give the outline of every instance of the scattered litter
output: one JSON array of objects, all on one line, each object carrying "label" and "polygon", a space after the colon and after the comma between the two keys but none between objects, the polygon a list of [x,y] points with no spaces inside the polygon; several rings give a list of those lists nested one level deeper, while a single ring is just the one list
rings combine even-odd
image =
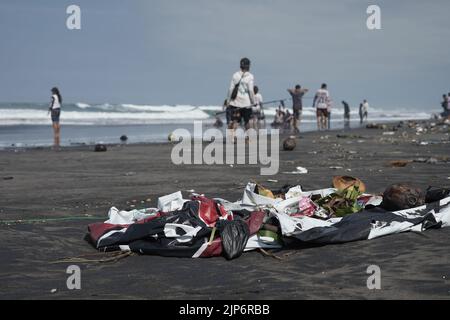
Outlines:
[{"label": "scattered litter", "polygon": [[385,133],[384,131],[382,135],[387,135],[385,136],[389,135],[390,136],[395,135],[395,132],[391,131],[386,131]]},{"label": "scattered litter", "polygon": [[374,123],[370,123],[366,125],[366,128],[369,129],[383,129],[383,130],[387,129],[387,125],[385,124],[378,124]]},{"label": "scattered litter", "polygon": [[278,183],[278,180],[270,179],[268,179],[267,182],[276,183]]},{"label": "scattered litter", "polygon": [[359,191],[364,192],[366,191],[366,187],[365,185],[360,179],[349,176],[335,176],[337,177],[333,177],[332,181],[333,183],[333,187],[339,190],[345,190],[357,186]]},{"label": "scattered litter", "polygon": [[175,142],[177,141],[177,137],[176,136],[173,132],[169,134],[168,137],[168,141],[171,142]]},{"label": "scattered litter", "polygon": [[107,146],[104,144],[96,144],[95,147],[94,151],[97,152],[106,152],[107,150]]},{"label": "scattered litter", "polygon": [[290,151],[294,150],[296,146],[296,142],[294,138],[290,137],[288,138],[286,138],[283,142],[283,150],[286,151]]},{"label": "scattered litter", "polygon": [[421,157],[413,160],[415,162],[421,163],[436,164],[440,162],[446,162],[449,160],[448,157],[439,157],[437,158],[433,157],[425,158]]},{"label": "scattered litter", "polygon": [[343,167],[339,166],[331,166],[328,168],[336,170],[341,169],[343,169]]},{"label": "scattered litter", "polygon": [[296,167],[296,171],[288,172],[282,172],[285,174],[307,174],[308,172],[309,171],[305,168],[301,167]]},{"label": "scattered litter", "polygon": [[[90,224],[87,240],[99,251],[116,248],[117,256],[124,257],[134,253],[154,255],[197,258],[202,257],[224,256],[228,259],[238,258],[243,252],[262,249],[283,248],[279,239],[288,239],[290,243],[297,241],[319,245],[335,244],[359,240],[367,240],[408,231],[420,232],[447,225],[433,223],[433,221],[450,221],[450,189],[440,188],[433,190],[428,189],[424,198],[416,188],[386,188],[385,197],[365,193],[364,183],[357,178],[342,176],[333,178],[334,187],[304,192],[300,186],[285,185],[280,190],[272,190],[254,182],[249,182],[245,187],[241,200],[233,202],[218,198],[211,199],[201,195],[192,195],[189,200],[182,198],[181,191],[158,199],[158,205],[164,209],[146,209],[118,212],[110,215],[110,221]],[[390,211],[364,210],[382,205],[387,207],[392,206],[408,207],[402,211]],[[421,205],[424,203],[435,203],[440,200],[440,211],[436,213],[435,206]],[[70,262],[86,262],[86,259],[78,258]],[[54,263],[66,263],[70,260],[62,260]]]},{"label": "scattered litter", "polygon": [[388,163],[389,166],[394,167],[404,167],[408,165],[409,163],[414,162],[411,160],[393,160]]},{"label": "scattered litter", "polygon": [[51,292],[52,294],[57,292],[57,289],[52,289]]},{"label": "scattered litter", "polygon": [[158,209],[163,212],[168,212],[177,210],[181,209],[185,201],[182,197],[182,195],[181,191],[179,191],[174,193],[158,198]]},{"label": "scattered litter", "polygon": [[345,139],[349,138],[354,139],[363,139],[364,137],[360,135],[352,134],[337,134],[336,137],[338,138]]},{"label": "scattered litter", "polygon": [[129,172],[125,173],[125,176],[132,176],[136,175],[136,172]]},{"label": "scattered litter", "polygon": [[3,180],[12,180],[15,178],[12,176],[7,176],[3,177]]}]

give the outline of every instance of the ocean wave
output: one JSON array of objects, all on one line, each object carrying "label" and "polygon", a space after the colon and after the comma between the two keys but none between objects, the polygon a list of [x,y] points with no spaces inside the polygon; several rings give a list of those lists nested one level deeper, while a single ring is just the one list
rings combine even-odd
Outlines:
[{"label": "ocean wave", "polygon": [[[182,112],[132,112],[128,113],[120,112],[94,112],[62,111],[61,116],[61,124],[68,124],[91,125],[114,124],[140,124],[163,123],[167,122],[174,123],[188,123],[194,120],[205,120],[211,118],[208,114],[198,109]],[[42,125],[51,123],[50,117],[47,111],[41,110],[19,109],[3,109],[0,118],[0,125]]]},{"label": "ocean wave", "polygon": [[[66,124],[91,125],[171,123],[188,123],[195,120],[214,121],[217,112],[222,112],[222,106],[207,105],[203,106],[183,105],[162,105],[114,104],[107,103],[99,104],[90,104],[82,102],[63,104],[61,119],[61,123]],[[0,125],[46,125],[51,123],[48,112],[48,104],[42,103],[0,103]],[[389,121],[415,119],[429,119],[433,113],[411,110],[404,108],[398,108],[384,109],[371,107],[369,111],[369,121]],[[302,114],[302,121],[309,122],[314,122],[316,113],[315,108],[305,107]],[[336,107],[332,109],[332,121],[343,119],[344,109],[340,107]],[[277,106],[265,106],[264,112],[269,121],[276,115]],[[351,111],[351,120],[359,119],[358,109],[354,108]],[[221,113],[220,117],[224,118],[225,114]]]}]

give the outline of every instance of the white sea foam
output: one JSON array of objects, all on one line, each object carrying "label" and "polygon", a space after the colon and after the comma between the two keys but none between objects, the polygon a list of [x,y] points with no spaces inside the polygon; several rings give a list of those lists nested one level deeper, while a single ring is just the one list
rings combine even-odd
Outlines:
[{"label": "white sea foam", "polygon": [[[90,104],[79,102],[75,104],[63,104],[61,119],[61,124],[90,125],[114,125],[168,123],[189,123],[195,120],[214,121],[215,113],[223,110],[222,106],[203,106],[181,105],[172,106],[166,105],[155,106],[151,105],[121,104]],[[0,104],[0,125],[47,125],[51,123],[50,117],[47,110],[48,106],[43,104],[31,104],[14,106],[10,104]],[[416,111],[404,108],[369,108],[369,121],[389,121],[415,119],[429,119],[432,112]],[[302,122],[315,122],[315,109],[310,107],[303,108]],[[340,107],[332,108],[332,121],[343,120],[344,109]],[[277,108],[265,106],[264,112],[268,120],[275,116]],[[354,107],[351,116],[352,120],[359,119],[358,110]],[[223,112],[220,117],[225,118]]]}]

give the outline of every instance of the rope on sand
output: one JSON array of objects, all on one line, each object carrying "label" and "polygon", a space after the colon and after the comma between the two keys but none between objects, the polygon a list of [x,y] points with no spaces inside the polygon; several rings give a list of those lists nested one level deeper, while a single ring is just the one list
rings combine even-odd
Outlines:
[{"label": "rope on sand", "polygon": [[261,253],[266,256],[271,257],[278,260],[283,261],[289,257],[290,256],[297,253],[298,252],[294,251],[283,254],[283,256],[278,256],[272,253],[267,251],[262,248],[259,248],[260,253]]},{"label": "rope on sand", "polygon": [[80,220],[104,220],[104,218],[103,217],[83,216],[73,216],[69,217],[52,218],[32,219],[28,219],[6,220],[0,220],[0,225],[22,224],[29,223],[41,223],[59,221]]},{"label": "rope on sand", "polygon": [[56,261],[50,262],[50,264],[73,263],[99,263],[116,262],[122,259],[130,256],[134,254],[133,252],[129,251],[121,251],[119,252],[114,252],[110,254],[109,253],[109,257],[101,259],[87,259],[87,257],[95,255],[96,256],[100,255],[98,254],[100,253],[94,253],[82,255],[75,257],[69,257],[60,259]]}]

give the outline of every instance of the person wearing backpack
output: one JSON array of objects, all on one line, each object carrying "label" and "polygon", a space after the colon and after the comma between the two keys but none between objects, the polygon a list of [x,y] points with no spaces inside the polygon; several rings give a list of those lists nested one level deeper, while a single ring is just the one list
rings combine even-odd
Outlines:
[{"label": "person wearing backpack", "polygon": [[240,62],[240,71],[233,74],[228,93],[228,99],[230,111],[232,115],[232,121],[229,127],[231,129],[235,129],[243,120],[245,129],[249,129],[249,122],[252,116],[252,108],[255,104],[254,85],[254,76],[249,72],[251,61],[247,58],[242,58]]}]

